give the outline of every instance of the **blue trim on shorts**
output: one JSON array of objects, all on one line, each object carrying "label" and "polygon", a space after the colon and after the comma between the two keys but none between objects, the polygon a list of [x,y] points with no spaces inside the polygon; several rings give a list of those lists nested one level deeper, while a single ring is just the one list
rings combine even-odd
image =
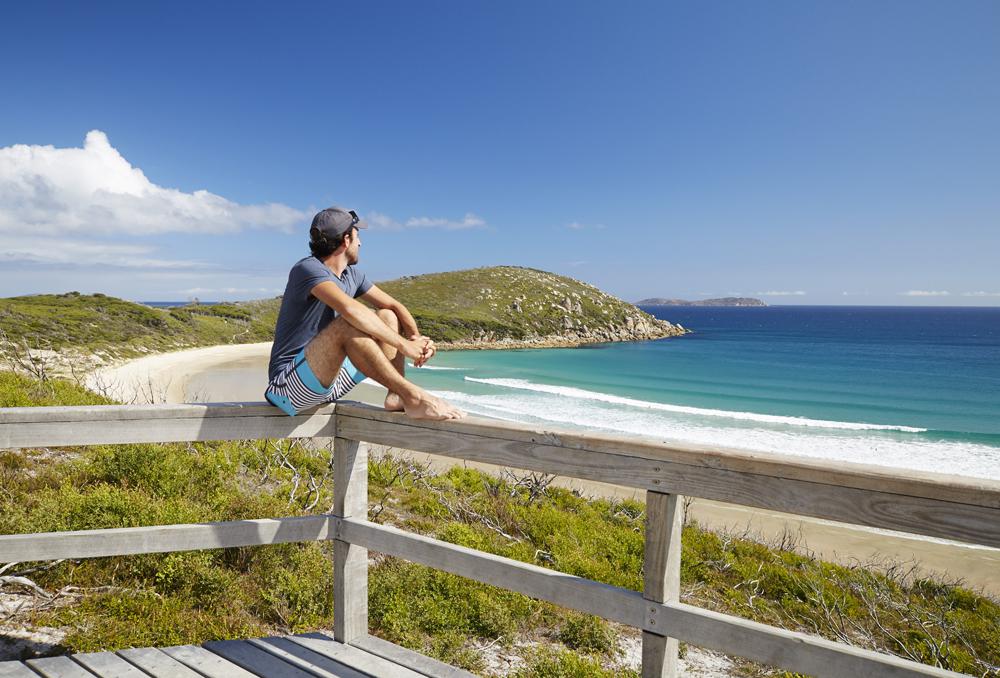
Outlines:
[{"label": "blue trim on shorts", "polygon": [[288,398],[269,391],[265,391],[265,396],[266,400],[283,411],[283,412],[289,416],[295,416],[297,412]]},{"label": "blue trim on shorts", "polygon": [[321,395],[331,393],[332,384],[330,388],[324,387],[314,373],[308,363],[305,356],[304,348],[295,358],[295,370],[305,386],[315,393]]},{"label": "blue trim on shorts", "polygon": [[348,357],[345,357],[342,368],[347,370],[352,380],[357,384],[366,379],[368,377],[355,366],[353,364]]}]

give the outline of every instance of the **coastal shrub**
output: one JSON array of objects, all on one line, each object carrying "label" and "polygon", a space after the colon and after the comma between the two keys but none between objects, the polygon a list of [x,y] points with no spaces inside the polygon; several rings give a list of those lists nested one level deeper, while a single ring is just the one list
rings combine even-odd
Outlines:
[{"label": "coastal shrub", "polygon": [[558,634],[559,640],[569,648],[586,652],[610,656],[618,654],[619,650],[617,639],[617,634],[606,621],[594,615],[575,613],[571,613],[566,618]]},{"label": "coastal shrub", "polygon": [[333,614],[333,586],[329,554],[324,554],[318,544],[310,543],[303,546],[285,550],[286,556],[279,562],[268,563],[268,567],[254,567],[260,584],[261,602],[260,612],[265,620],[296,632],[322,627]]},{"label": "coastal shrub", "polygon": [[110,400],[86,390],[67,380],[51,379],[43,382],[20,374],[0,369],[0,408],[72,405],[92,405],[111,404]]},{"label": "coastal shrub", "polygon": [[240,608],[221,605],[209,610],[199,609],[180,598],[160,595],[153,591],[123,590],[86,597],[77,605],[36,617],[38,623],[69,628],[69,633],[62,643],[77,652],[91,652],[117,648],[198,644],[208,639],[259,637],[267,632],[266,626],[247,616]]},{"label": "coastal shrub", "polygon": [[486,668],[486,663],[482,654],[477,648],[470,646],[468,637],[462,632],[451,630],[445,630],[431,637],[428,644],[422,648],[421,652],[453,666],[474,672],[481,671]]},{"label": "coastal shrub", "polygon": [[535,615],[544,614],[551,606],[515,593],[393,558],[386,558],[373,571],[369,584],[369,614],[372,628],[388,638],[414,648],[424,647],[428,638],[446,631],[455,631],[473,637],[495,640],[499,638],[509,639]]},{"label": "coastal shrub", "polygon": [[526,663],[514,674],[515,678],[638,678],[638,671],[620,668],[606,669],[597,659],[558,649],[543,647],[535,650],[529,654]]}]

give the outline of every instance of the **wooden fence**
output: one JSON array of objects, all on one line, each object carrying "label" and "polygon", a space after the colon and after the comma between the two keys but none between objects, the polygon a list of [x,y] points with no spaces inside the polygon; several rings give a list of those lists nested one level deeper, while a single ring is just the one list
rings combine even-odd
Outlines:
[{"label": "wooden fence", "polygon": [[[216,523],[0,536],[0,563],[137,554],[332,539],[334,543],[335,635],[339,641],[363,645],[368,639],[368,550],[381,552],[642,629],[642,676],[674,676],[678,641],[817,676],[942,676],[959,674],[809,635],[785,630],[678,602],[683,495],[1000,548],[1000,482],[662,442],[638,438],[535,430],[527,426],[477,419],[427,423],[352,402],[326,406],[292,419],[261,402],[196,405],[101,406],[0,409],[0,449],[76,445],[276,438],[334,438],[334,514]],[[439,541],[367,521],[367,448],[362,441],[503,466],[645,489],[647,512],[644,591],[637,592]]]}]

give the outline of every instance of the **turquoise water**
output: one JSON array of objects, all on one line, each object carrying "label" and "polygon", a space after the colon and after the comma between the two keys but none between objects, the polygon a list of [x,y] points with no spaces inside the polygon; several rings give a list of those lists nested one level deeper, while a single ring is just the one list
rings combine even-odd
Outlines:
[{"label": "turquoise water", "polygon": [[455,401],[472,413],[544,425],[635,433],[660,438],[971,475],[1000,478],[1000,309],[827,307],[712,308],[656,307],[645,309],[697,332],[678,339],[566,349],[442,353],[428,369],[410,370],[415,382]]}]

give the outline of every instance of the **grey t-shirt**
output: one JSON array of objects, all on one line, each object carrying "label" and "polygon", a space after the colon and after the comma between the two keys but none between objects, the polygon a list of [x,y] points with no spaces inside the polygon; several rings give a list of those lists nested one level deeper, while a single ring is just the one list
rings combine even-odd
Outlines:
[{"label": "grey t-shirt", "polygon": [[291,268],[279,313],[269,364],[269,379],[273,379],[287,362],[295,357],[311,339],[336,318],[336,312],[310,293],[317,284],[327,281],[331,281],[348,295],[355,298],[364,294],[373,286],[365,275],[352,265],[347,267],[339,278],[317,258],[310,256],[299,261]]}]

